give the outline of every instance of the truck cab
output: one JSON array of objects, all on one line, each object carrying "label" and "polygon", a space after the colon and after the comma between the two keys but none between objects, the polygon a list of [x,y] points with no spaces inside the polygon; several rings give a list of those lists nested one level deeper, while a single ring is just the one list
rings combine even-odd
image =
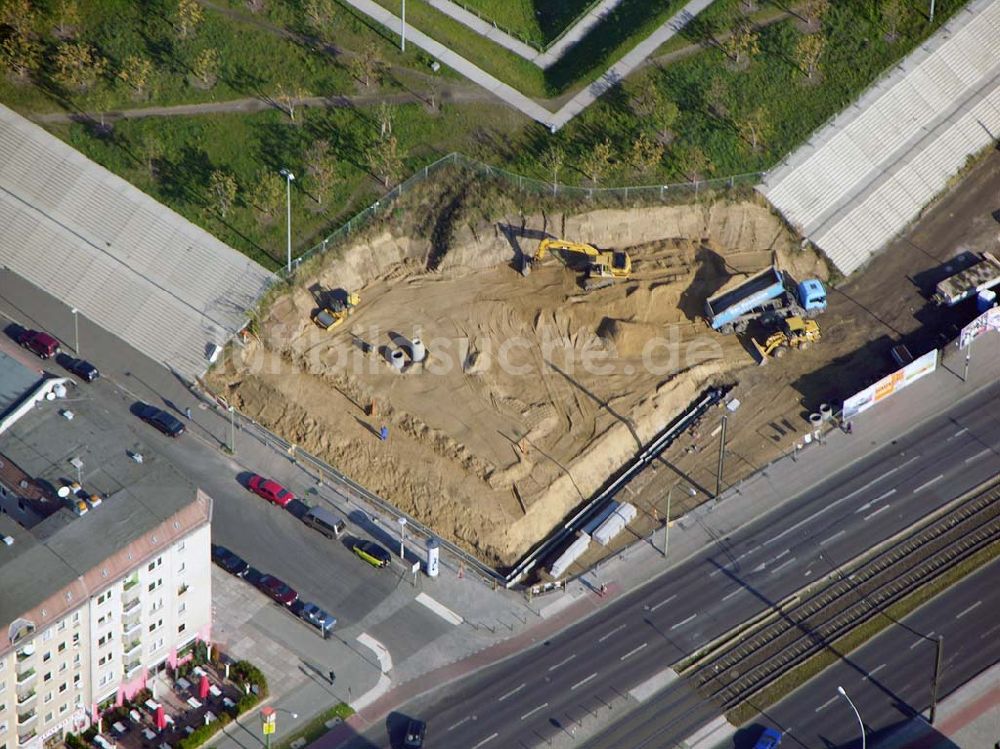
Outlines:
[{"label": "truck cab", "polygon": [[799,302],[805,311],[818,313],[825,311],[827,304],[827,297],[825,288],[821,281],[817,279],[810,279],[802,281],[798,285],[798,290]]}]

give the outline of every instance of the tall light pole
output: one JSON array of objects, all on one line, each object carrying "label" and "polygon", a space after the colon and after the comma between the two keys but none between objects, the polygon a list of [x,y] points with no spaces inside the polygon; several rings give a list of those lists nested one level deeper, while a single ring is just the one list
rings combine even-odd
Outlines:
[{"label": "tall light pole", "polygon": [[[671,502],[673,490],[679,486],[681,481],[672,485],[668,490],[666,511],[664,543],[663,550],[663,554],[666,559],[668,553],[669,533],[671,522]],[[695,496],[697,492],[691,487],[687,487],[690,496]]]},{"label": "tall light pole", "polygon": [[287,273],[291,275],[291,215],[290,192],[290,187],[291,183],[295,178],[294,174],[286,168],[282,168],[279,173],[286,179],[286,194],[287,216]]},{"label": "tall light pole", "polygon": [[235,410],[233,406],[229,406],[228,410],[230,414],[231,427],[230,440],[230,450],[233,455],[237,454],[236,453],[235,446]]},{"label": "tall light pole", "polygon": [[838,686],[837,690],[840,695],[845,698],[857,717],[861,732],[862,745],[862,749],[865,749],[866,743],[865,728],[861,718],[860,714],[842,686]]},{"label": "tall light pole", "polygon": [[403,559],[405,550],[405,530],[407,523],[407,519],[403,517],[398,518],[398,522],[400,526],[400,558]]},{"label": "tall light pole", "polygon": [[929,23],[933,24],[935,12],[935,0],[931,0],[930,4]]},{"label": "tall light pole", "polygon": [[74,323],[74,350],[77,356],[80,356],[79,344],[78,321],[78,309],[74,307],[70,310],[73,315]]},{"label": "tall light pole", "polygon": [[405,51],[405,40],[406,18],[406,0],[402,0],[401,27],[401,51]]}]

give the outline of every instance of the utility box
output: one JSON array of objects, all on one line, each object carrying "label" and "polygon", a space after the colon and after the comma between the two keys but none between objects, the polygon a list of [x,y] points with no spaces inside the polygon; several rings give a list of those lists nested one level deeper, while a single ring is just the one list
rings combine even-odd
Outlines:
[{"label": "utility box", "polygon": [[434,578],[438,576],[439,572],[439,564],[440,542],[435,538],[430,538],[426,544],[427,553],[426,568],[426,573],[429,577]]}]

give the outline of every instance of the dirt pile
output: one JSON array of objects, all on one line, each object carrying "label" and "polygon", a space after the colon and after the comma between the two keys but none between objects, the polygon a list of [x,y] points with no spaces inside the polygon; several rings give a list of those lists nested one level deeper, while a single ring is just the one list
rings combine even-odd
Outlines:
[{"label": "dirt pile", "polygon": [[[700,319],[705,299],[738,274],[754,273],[775,259],[798,275],[826,275],[821,260],[802,251],[767,209],[752,202],[597,211],[575,216],[518,217],[516,231],[507,223],[457,230],[447,247],[386,232],[353,246],[276,304],[261,325],[261,337],[212,372],[209,384],[230,396],[246,414],[326,460],[447,537],[494,564],[509,565],[583,501],[706,386],[753,362],[737,339],[711,333]],[[589,293],[583,292],[580,256],[556,254],[524,278],[517,271],[522,253],[530,255],[545,232],[605,248],[628,249],[633,261],[632,279]],[[362,300],[345,325],[323,332],[309,320],[312,312],[343,291],[359,292]],[[413,341],[420,339],[427,358],[414,362]],[[389,363],[396,350],[404,352],[402,372]],[[376,437],[383,425],[390,430],[387,442]]]}]

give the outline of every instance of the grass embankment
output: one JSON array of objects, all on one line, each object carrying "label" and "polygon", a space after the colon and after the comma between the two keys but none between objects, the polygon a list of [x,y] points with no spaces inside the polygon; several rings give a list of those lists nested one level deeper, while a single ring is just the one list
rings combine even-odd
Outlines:
[{"label": "grass embankment", "polygon": [[540,4],[534,0],[454,0],[485,20],[495,23],[501,29],[539,47],[543,47],[550,43],[578,20],[580,16],[600,0],[565,0]]},{"label": "grass embankment", "polygon": [[753,697],[751,701],[728,712],[725,717],[732,723],[738,726],[754,718],[757,714],[778,701],[892,625],[897,624],[900,620],[937,595],[1000,556],[1000,542],[994,542],[887,608],[871,619],[831,643],[821,652],[785,675]]},{"label": "grass embankment", "polygon": [[274,749],[290,749],[291,745],[301,739],[305,739],[306,745],[311,743],[329,731],[325,724],[329,721],[337,718],[344,720],[354,714],[354,710],[344,702],[327,709],[315,717],[302,727],[286,738],[274,744]]}]

